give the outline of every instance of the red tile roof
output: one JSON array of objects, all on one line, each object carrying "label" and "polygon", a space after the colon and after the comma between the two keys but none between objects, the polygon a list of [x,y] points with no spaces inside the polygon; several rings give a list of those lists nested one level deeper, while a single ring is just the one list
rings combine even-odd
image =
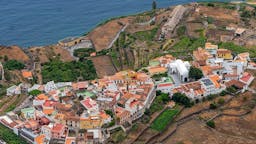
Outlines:
[{"label": "red tile roof", "polygon": [[239,79],[242,80],[242,81],[247,83],[252,77],[252,75],[250,74],[251,73],[245,72],[242,77],[242,78]]},{"label": "red tile roof", "polygon": [[52,129],[52,132],[54,132],[58,133],[62,131],[63,129],[64,131],[65,125],[61,124],[55,124]]}]

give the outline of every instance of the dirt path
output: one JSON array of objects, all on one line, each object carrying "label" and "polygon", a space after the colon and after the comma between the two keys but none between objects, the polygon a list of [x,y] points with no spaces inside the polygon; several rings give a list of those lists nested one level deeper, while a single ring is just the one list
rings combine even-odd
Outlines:
[{"label": "dirt path", "polygon": [[12,96],[14,97],[10,97],[8,98],[12,100],[9,101],[1,107],[0,112],[0,114],[4,113],[7,108],[13,103],[16,101],[17,97],[18,96]]}]

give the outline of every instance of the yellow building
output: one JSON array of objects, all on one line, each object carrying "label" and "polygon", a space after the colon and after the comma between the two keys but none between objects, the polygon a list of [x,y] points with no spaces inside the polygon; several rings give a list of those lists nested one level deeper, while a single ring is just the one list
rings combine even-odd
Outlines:
[{"label": "yellow building", "polygon": [[85,118],[81,118],[80,121],[80,129],[87,129],[100,128],[103,124],[103,123],[102,119],[98,116],[90,116],[92,117]]},{"label": "yellow building", "polygon": [[217,52],[217,56],[218,58],[229,59],[233,59],[233,57],[231,51],[226,49],[218,49]]}]

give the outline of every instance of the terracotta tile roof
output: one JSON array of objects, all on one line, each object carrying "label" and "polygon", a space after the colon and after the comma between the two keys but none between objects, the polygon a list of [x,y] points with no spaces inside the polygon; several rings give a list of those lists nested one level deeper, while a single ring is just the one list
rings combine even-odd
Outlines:
[{"label": "terracotta tile roof", "polygon": [[127,117],[125,116],[130,115],[130,112],[126,110],[125,109],[120,107],[116,107],[115,110],[116,116],[120,118],[121,117]]},{"label": "terracotta tile roof", "polygon": [[43,113],[47,115],[51,115],[55,110],[52,108],[50,109],[43,109]]},{"label": "terracotta tile roof", "polygon": [[150,67],[152,68],[148,68],[149,73],[151,74],[162,73],[167,72],[167,68],[163,67]]},{"label": "terracotta tile roof", "polygon": [[49,100],[46,100],[44,104],[43,105],[43,106],[48,107],[53,107],[57,102]]},{"label": "terracotta tile roof", "polygon": [[74,137],[67,137],[65,141],[65,144],[75,144],[76,142],[76,138]]},{"label": "terracotta tile roof", "polygon": [[230,53],[231,55],[231,51],[226,49],[218,49],[217,52],[217,54],[225,54]]},{"label": "terracotta tile roof", "polygon": [[41,100],[48,100],[50,98],[44,94],[39,94],[36,98],[36,99]]},{"label": "terracotta tile roof", "polygon": [[37,136],[34,141],[35,141],[36,144],[44,144],[45,135],[44,134],[40,134],[42,135]]},{"label": "terracotta tile roof", "polygon": [[174,85],[171,83],[163,83],[161,84],[160,84],[156,87],[170,87]]},{"label": "terracotta tile roof", "polygon": [[206,65],[206,61],[207,59],[212,57],[212,56],[209,52],[204,49],[200,48],[196,49],[198,50],[193,51],[193,56],[195,60],[196,61],[201,65]]},{"label": "terracotta tile roof", "polygon": [[25,78],[32,78],[33,76],[31,71],[23,70],[22,71],[22,76]]},{"label": "terracotta tile roof", "polygon": [[82,104],[88,109],[95,107],[97,104],[95,101],[88,97],[84,100],[80,102],[82,103],[80,104]]},{"label": "terracotta tile roof", "polygon": [[246,84],[240,81],[236,80],[231,80],[225,83],[226,87],[234,86],[240,89],[244,89],[243,88]]},{"label": "terracotta tile roof", "polygon": [[211,80],[214,84],[216,88],[220,88],[221,86],[219,82],[220,81],[220,77],[217,75],[211,75],[210,78]]},{"label": "terracotta tile roof", "polygon": [[84,89],[88,87],[88,82],[87,81],[83,81],[83,82],[72,83],[72,85],[73,89],[77,90],[80,89]]},{"label": "terracotta tile roof", "polygon": [[201,69],[204,74],[204,75],[208,75],[212,74],[212,70],[211,66],[205,65],[207,66],[201,66]]},{"label": "terracotta tile roof", "polygon": [[60,124],[55,124],[52,129],[52,132],[59,133],[63,130],[64,130],[65,126],[66,125]]},{"label": "terracotta tile roof", "polygon": [[246,71],[240,79],[242,81],[246,83],[252,78],[252,75],[249,73],[247,72]]},{"label": "terracotta tile roof", "polygon": [[104,112],[102,110],[100,113],[100,117],[103,119],[107,119],[111,117]]}]

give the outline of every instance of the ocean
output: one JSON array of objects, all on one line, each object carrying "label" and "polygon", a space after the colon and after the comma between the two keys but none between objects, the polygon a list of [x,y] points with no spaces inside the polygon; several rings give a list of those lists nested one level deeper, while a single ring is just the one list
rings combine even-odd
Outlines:
[{"label": "ocean", "polygon": [[[17,45],[26,48],[32,46],[39,46],[53,44],[58,42],[58,40],[71,36],[80,36],[94,28],[99,23],[113,17],[128,15],[146,11],[151,9],[152,0],[0,0],[0,45]],[[157,0],[157,6],[162,8],[174,5],[192,2],[197,0]]]}]

